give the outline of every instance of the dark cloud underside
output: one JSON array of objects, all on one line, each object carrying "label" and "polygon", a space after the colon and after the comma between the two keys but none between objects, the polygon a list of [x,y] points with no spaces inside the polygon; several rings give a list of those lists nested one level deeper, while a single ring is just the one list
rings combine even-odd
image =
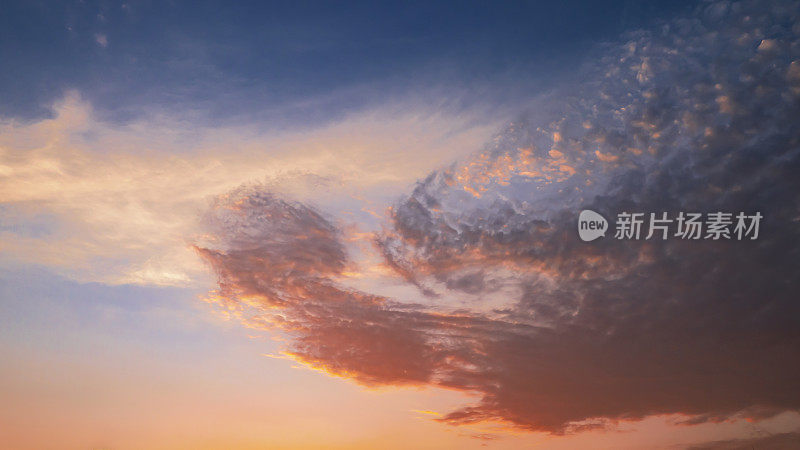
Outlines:
[{"label": "dark cloud underside", "polygon": [[[451,313],[348,289],[336,282],[351,264],[334,223],[309,207],[248,187],[222,198],[208,217],[213,244],[198,245],[198,252],[219,273],[221,297],[261,325],[279,328],[290,336],[289,351],[310,364],[367,384],[430,384],[480,393],[481,400],[441,418],[452,425],[499,419],[523,428],[557,433],[658,414],[681,413],[691,424],[737,417],[761,418],[800,408],[800,280],[800,126],[800,27],[796,2],[741,2],[706,4],[692,16],[672,21],[653,31],[632,33],[621,45],[606,49],[582,76],[585,81],[536,100],[529,113],[511,125],[474,158],[432,173],[394,207],[391,224],[376,240],[389,265],[431,297],[444,290],[477,299],[509,292],[505,306],[490,313]],[[758,241],[620,241],[608,238],[588,244],[579,241],[574,227],[578,212],[587,207],[612,217],[619,212],[762,212],[764,219]]]}]

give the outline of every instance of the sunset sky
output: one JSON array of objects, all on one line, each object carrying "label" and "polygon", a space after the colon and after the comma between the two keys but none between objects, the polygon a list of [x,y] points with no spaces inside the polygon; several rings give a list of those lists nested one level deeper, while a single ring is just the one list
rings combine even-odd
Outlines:
[{"label": "sunset sky", "polygon": [[[0,449],[292,449],[307,448],[800,449],[800,22],[800,2],[789,1],[352,2],[11,2],[0,9]],[[588,208],[614,221],[618,213],[744,212],[764,215],[758,239],[617,239],[579,240],[576,220]]]}]

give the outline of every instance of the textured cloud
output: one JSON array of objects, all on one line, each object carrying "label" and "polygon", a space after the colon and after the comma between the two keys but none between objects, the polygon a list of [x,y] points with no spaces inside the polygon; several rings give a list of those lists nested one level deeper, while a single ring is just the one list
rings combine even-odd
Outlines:
[{"label": "textured cloud", "polygon": [[[683,414],[686,425],[748,416],[757,419],[800,408],[800,338],[798,293],[800,250],[800,127],[800,30],[797,4],[778,2],[705,3],[694,15],[662,25],[658,30],[631,34],[623,45],[607,48],[598,60],[584,69],[581,82],[537,100],[532,111],[511,125],[475,157],[430,174],[393,208],[390,224],[375,239],[387,265],[429,297],[458,294],[477,302],[502,294],[505,304],[488,312],[453,311],[444,301],[435,309],[346,288],[347,254],[334,222],[312,209],[251,187],[222,198],[209,218],[211,241],[196,248],[220,276],[220,298],[256,325],[279,328],[290,336],[288,354],[312,366],[368,384],[427,384],[480,393],[482,400],[440,418],[451,425],[503,420],[524,429],[562,433],[660,414]],[[761,211],[765,218],[757,241],[579,241],[574,228],[578,212],[586,207],[610,216],[622,211],[661,212]]]}]

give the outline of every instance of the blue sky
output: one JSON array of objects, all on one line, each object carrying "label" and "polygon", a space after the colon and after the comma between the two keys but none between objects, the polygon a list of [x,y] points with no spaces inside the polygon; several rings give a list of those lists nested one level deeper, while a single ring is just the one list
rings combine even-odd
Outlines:
[{"label": "blue sky", "polygon": [[413,2],[398,4],[362,1],[344,6],[333,2],[244,2],[235,4],[211,2],[63,2],[10,2],[0,17],[0,55],[5,64],[0,83],[1,115],[30,119],[50,114],[50,105],[68,89],[78,89],[106,120],[124,121],[157,108],[176,114],[197,114],[212,123],[252,120],[294,126],[298,123],[328,121],[354,109],[418,91],[441,90],[455,102],[508,102],[522,91],[546,87],[554,75],[569,74],[584,55],[594,50],[599,41],[615,40],[619,34],[688,9],[692,2],[678,1],[647,2],[512,2],[497,4],[486,2]]}]

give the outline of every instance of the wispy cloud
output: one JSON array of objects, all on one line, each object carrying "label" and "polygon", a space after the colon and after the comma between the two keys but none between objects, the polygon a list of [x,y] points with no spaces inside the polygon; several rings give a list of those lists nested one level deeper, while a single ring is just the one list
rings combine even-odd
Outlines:
[{"label": "wispy cloud", "polygon": [[[472,143],[488,137],[496,123],[443,109],[398,105],[354,113],[340,122],[311,129],[280,131],[251,126],[196,127],[181,118],[158,116],[121,126],[101,121],[77,92],[70,92],[54,108],[54,118],[28,123],[7,120],[0,123],[0,197],[3,205],[2,254],[4,260],[49,265],[65,275],[82,280],[121,283],[186,285],[204,274],[186,240],[197,233],[196,219],[211,197],[247,182],[258,181],[306,199],[324,201],[334,190],[340,198],[332,203],[350,211],[366,207],[353,196],[369,201],[406,186],[421,174],[448,158],[470,151]],[[49,217],[47,229],[36,226],[41,215]]]},{"label": "wispy cloud", "polygon": [[690,447],[689,450],[749,450],[755,448],[767,448],[777,450],[790,450],[800,446],[800,433],[794,432],[789,433],[778,433],[778,434],[749,438],[725,440],[716,441]]},{"label": "wispy cloud", "polygon": [[99,46],[104,48],[108,47],[108,39],[106,35],[101,33],[97,33],[99,34],[95,34],[95,41]]}]

